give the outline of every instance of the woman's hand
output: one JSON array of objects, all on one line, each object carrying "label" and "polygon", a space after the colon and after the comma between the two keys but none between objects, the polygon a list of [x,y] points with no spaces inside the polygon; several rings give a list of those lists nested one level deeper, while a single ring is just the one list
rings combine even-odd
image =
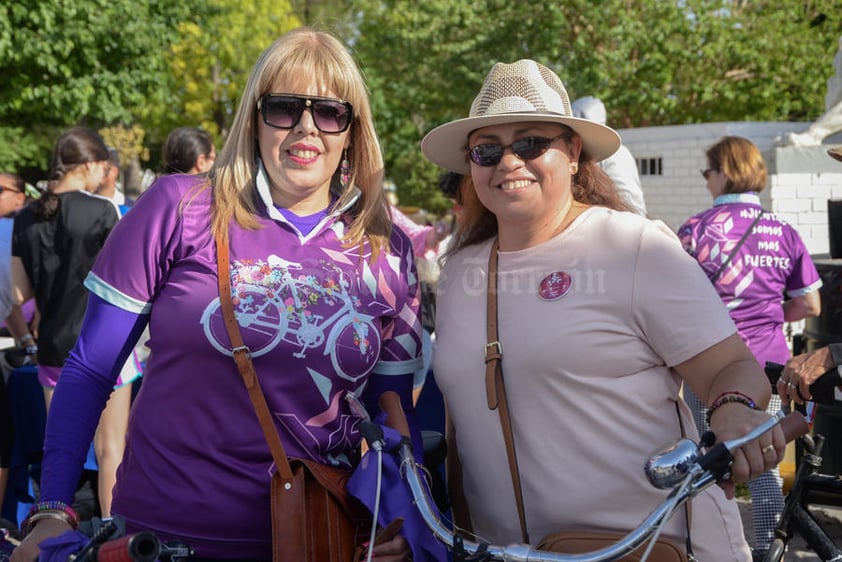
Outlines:
[{"label": "woman's hand", "polygon": [[[756,439],[733,451],[733,463],[731,469],[731,479],[720,484],[729,499],[734,497],[734,484],[747,481],[755,478],[778,465],[783,460],[786,444],[784,434],[780,427],[776,426]],[[715,433],[717,442],[720,442],[742,437],[759,425],[768,420],[770,416],[765,412],[752,409],[741,403],[726,403],[717,408],[711,417],[710,429]]]},{"label": "woman's hand", "polygon": [[32,529],[18,547],[15,548],[11,555],[10,562],[37,562],[40,552],[39,545],[43,540],[61,535],[72,529],[70,525],[63,521],[55,519],[43,519]]},{"label": "woman's hand", "polygon": [[799,355],[788,360],[785,366],[781,376],[777,382],[777,391],[783,401],[792,400],[799,404],[812,398],[809,387],[820,377],[835,366],[831,350],[827,346],[818,349],[812,353]]},{"label": "woman's hand", "polygon": [[392,539],[381,544],[375,546],[373,550],[372,559],[378,562],[411,562],[412,558],[412,553],[409,544],[403,536],[399,535]]}]

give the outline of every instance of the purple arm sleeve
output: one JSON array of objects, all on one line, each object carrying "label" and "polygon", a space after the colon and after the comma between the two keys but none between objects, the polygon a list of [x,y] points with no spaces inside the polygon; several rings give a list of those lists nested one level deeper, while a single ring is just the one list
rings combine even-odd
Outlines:
[{"label": "purple arm sleeve", "polygon": [[138,315],[111,304],[90,293],[86,313],[78,340],[63,368],[52,400],[46,428],[41,481],[41,501],[56,500],[71,504],[98,421],[122,367],[148,322],[148,315]]},{"label": "purple arm sleeve", "polygon": [[423,442],[420,429],[412,402],[412,384],[413,374],[396,376],[384,376],[374,375],[370,378],[369,383],[362,397],[362,401],[373,420],[380,411],[378,400],[382,393],[390,390],[396,392],[400,397],[401,404],[405,413],[410,430],[413,452],[417,463],[423,463]]}]

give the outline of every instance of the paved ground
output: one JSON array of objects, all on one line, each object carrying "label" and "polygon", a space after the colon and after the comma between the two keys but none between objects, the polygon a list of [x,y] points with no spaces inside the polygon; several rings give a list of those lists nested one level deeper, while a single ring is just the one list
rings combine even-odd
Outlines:
[{"label": "paved ground", "polygon": [[[822,505],[812,509],[815,518],[830,535],[837,545],[842,545],[842,506],[828,506]],[[819,557],[808,548],[801,537],[794,537],[790,542],[784,558],[785,562],[820,562]],[[751,502],[746,499],[738,499],[746,534],[751,545],[753,540],[753,534],[751,512]]]}]

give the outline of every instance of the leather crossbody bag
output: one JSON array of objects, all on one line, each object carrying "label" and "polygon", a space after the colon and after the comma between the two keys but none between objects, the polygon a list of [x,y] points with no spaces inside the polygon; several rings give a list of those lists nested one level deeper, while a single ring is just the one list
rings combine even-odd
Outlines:
[{"label": "leather crossbody bag", "polygon": [[[490,252],[488,267],[487,312],[487,342],[485,350],[487,403],[490,410],[498,409],[505,444],[521,529],[523,543],[530,544],[524,507],[523,497],[510,414],[507,402],[502,367],[502,346],[499,340],[497,325],[497,266],[499,242],[495,239]],[[574,531],[560,531],[547,536],[538,541],[536,548],[547,551],[573,554],[586,553],[613,545],[624,537],[625,533]],[[689,557],[694,560],[689,534],[690,524],[690,509],[685,503],[685,511],[687,518],[687,536],[686,549],[666,537],[659,537],[647,559],[650,562],[687,562]],[[648,545],[644,544],[621,560],[621,562],[639,562]]]},{"label": "leather crossbody bag", "polygon": [[273,458],[276,468],[271,480],[271,511],[273,534],[273,562],[349,562],[358,558],[363,550],[357,547],[368,538],[371,525],[371,516],[366,508],[347,492],[346,485],[352,471],[327,466],[314,461],[302,459],[288,459],[259,383],[249,350],[244,344],[234,312],[230,283],[228,242],[216,240],[220,303],[226,328],[232,345],[233,358],[245,384]]}]

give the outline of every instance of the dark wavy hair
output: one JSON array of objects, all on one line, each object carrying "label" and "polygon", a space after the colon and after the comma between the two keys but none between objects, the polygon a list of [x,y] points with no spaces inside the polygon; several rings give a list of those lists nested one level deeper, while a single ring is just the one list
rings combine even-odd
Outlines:
[{"label": "dark wavy hair", "polygon": [[213,142],[209,134],[204,130],[193,127],[179,127],[171,131],[164,142],[162,153],[164,164],[163,174],[187,173],[195,166],[200,155],[209,156],[213,148]]},{"label": "dark wavy hair", "polygon": [[[51,157],[49,175],[49,181],[51,189],[69,172],[79,166],[91,162],[107,161],[110,157],[108,148],[101,136],[95,131],[85,127],[77,126],[66,131],[57,140]],[[60,201],[58,196],[49,188],[46,193],[32,204],[33,212],[40,218],[49,219],[58,213]]]}]

